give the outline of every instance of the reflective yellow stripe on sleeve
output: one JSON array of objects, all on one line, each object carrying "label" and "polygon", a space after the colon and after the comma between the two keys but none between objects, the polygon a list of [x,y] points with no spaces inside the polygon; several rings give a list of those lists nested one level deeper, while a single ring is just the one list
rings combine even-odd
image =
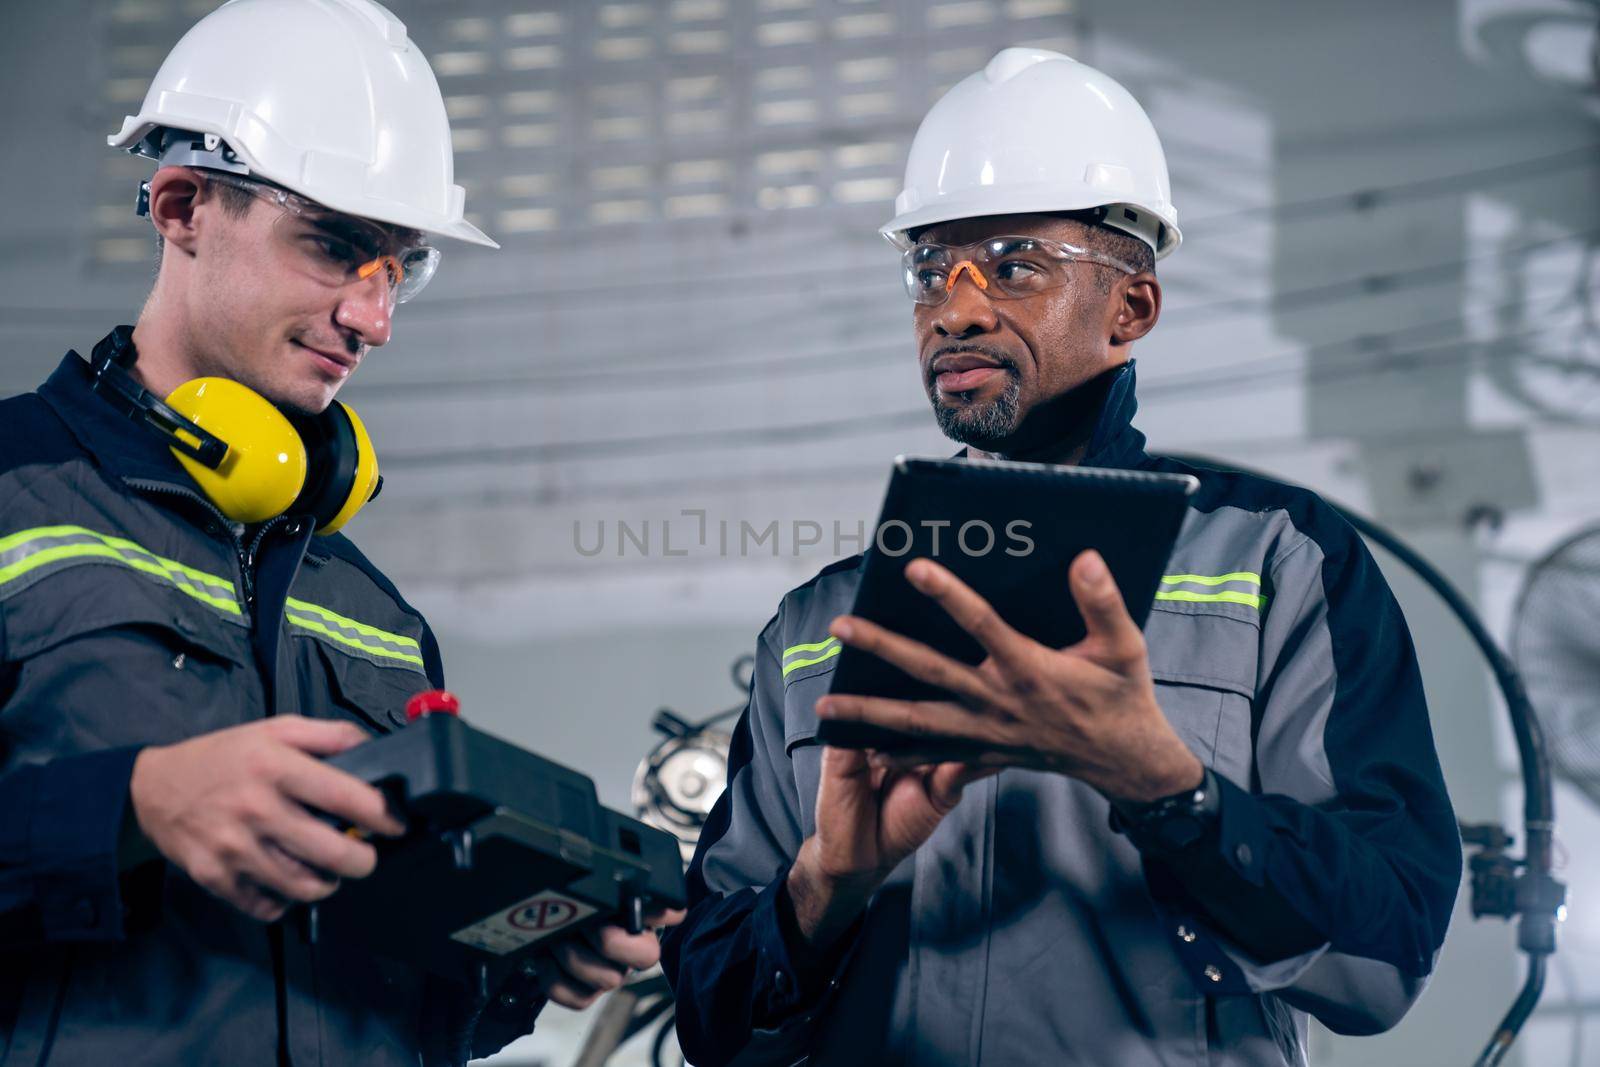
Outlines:
[{"label": "reflective yellow stripe on sleeve", "polygon": [[824,662],[840,654],[842,647],[837,638],[829,637],[823,641],[792,646],[784,650],[782,657],[783,662],[782,673],[785,678],[793,671]]},{"label": "reflective yellow stripe on sleeve", "polygon": [[[1237,571],[1218,575],[1178,574],[1162,576],[1160,587],[1154,597],[1158,601],[1201,603],[1234,603],[1254,608],[1259,611],[1268,598],[1259,592],[1261,581],[1258,573]],[[1225,584],[1243,587],[1232,589],[1217,589]],[[1202,590],[1181,588],[1185,585],[1202,587]]]}]

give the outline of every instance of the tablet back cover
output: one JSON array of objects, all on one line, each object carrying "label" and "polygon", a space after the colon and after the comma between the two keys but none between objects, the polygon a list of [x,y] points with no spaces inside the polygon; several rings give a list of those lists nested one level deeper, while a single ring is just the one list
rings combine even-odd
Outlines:
[{"label": "tablet back cover", "polygon": [[[1143,627],[1186,510],[1186,500],[1199,483],[1188,475],[961,459],[901,459],[896,464],[852,612],[974,665],[984,657],[981,647],[946,615],[936,602],[916,591],[903,576],[904,565],[917,558],[934,558],[982,595],[1012,627],[1051,647],[1066,647],[1084,638],[1086,630],[1068,584],[1069,565],[1082,551],[1095,547],[1106,560],[1135,622]],[[871,655],[845,647],[831,686],[831,692],[919,699],[942,699],[945,694]]]}]

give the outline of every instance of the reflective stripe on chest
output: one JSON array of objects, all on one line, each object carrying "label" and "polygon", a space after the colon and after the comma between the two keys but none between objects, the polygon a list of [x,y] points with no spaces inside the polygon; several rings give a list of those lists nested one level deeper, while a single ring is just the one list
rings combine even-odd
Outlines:
[{"label": "reflective stripe on chest", "polygon": [[383,666],[396,666],[403,664],[423,671],[425,665],[418,641],[405,635],[389,632],[339,614],[325,607],[290,597],[285,602],[285,618],[292,629],[325,642],[335,649],[348,655],[357,655]]},{"label": "reflective stripe on chest", "polygon": [[[218,616],[242,628],[250,625],[240,604],[232,578],[212,574],[158,554],[133,541],[73,524],[33,527],[0,538],[0,603],[48,576],[73,567],[86,565],[115,566],[143,576],[159,585],[176,590],[209,608]],[[285,620],[293,630],[318,639],[346,654],[362,656],[382,666],[426,667],[416,638],[386,631],[309,602],[288,597],[285,604]]]}]

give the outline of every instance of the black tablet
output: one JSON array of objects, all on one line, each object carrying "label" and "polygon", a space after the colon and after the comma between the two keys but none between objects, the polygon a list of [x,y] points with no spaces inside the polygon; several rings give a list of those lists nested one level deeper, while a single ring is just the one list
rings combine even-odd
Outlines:
[{"label": "black tablet", "polygon": [[[970,459],[899,458],[895,463],[852,613],[974,665],[983,659],[981,646],[905,579],[904,568],[914,558],[934,558],[985,598],[1012,627],[1053,648],[1081,641],[1086,631],[1067,582],[1070,563],[1085,549],[1096,548],[1105,559],[1135,622],[1144,625],[1185,513],[1187,499],[1198,487],[1198,479],[1188,475]],[[833,693],[941,700],[947,695],[874,656],[846,646],[842,652],[829,690]],[[816,736],[825,745],[893,751],[907,747],[910,737],[868,724],[823,720]],[[918,751],[931,749],[926,739],[918,739]]]}]

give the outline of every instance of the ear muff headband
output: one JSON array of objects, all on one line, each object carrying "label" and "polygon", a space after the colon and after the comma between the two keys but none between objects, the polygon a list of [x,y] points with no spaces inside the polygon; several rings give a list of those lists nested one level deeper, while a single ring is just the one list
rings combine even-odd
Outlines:
[{"label": "ear muff headband", "polygon": [[291,511],[312,516],[321,535],[336,532],[379,492],[382,482],[370,436],[355,411],[335,401],[320,416],[290,418],[262,396],[232,379],[209,377],[184,382],[163,401],[140,386],[127,371],[136,357],[129,326],[119,326],[93,349],[94,390],[128,416],[162,434],[180,463],[216,507],[233,522],[258,523]]},{"label": "ear muff headband", "polygon": [[91,364],[95,375],[90,388],[126,415],[144,423],[171,439],[174,450],[188,455],[208,468],[214,469],[222,463],[228,446],[214,435],[204,430],[138,384],[127,371],[136,354],[131,338],[132,327],[118,326],[92,349]]},{"label": "ear muff headband", "polygon": [[292,505],[292,511],[313,516],[318,525],[317,533],[325,535],[336,532],[375,496],[379,479],[375,453],[365,427],[352,409],[335,400],[321,415],[294,419],[296,426],[315,459],[304,488]]}]

